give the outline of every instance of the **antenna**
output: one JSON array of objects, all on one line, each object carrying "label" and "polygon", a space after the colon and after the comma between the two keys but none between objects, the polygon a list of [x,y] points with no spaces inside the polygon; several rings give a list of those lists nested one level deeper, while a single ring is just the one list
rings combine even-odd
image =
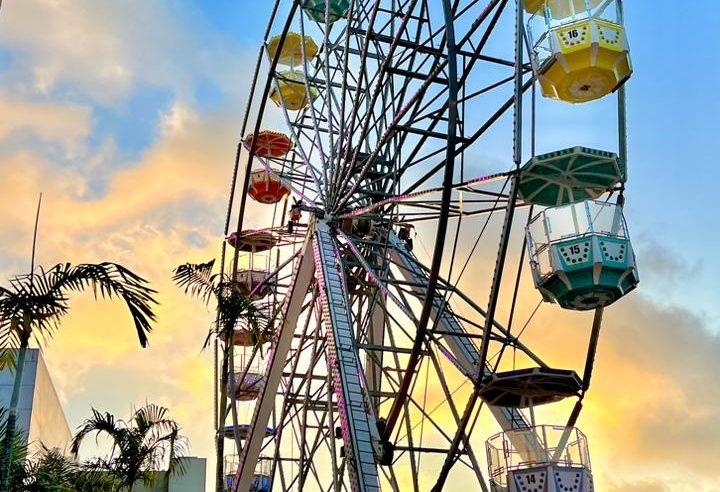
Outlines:
[{"label": "antenna", "polygon": [[[34,272],[36,251],[37,238],[39,221],[42,199],[42,192],[40,192],[38,202],[35,221],[32,246],[30,275],[31,273],[31,286],[32,284],[32,276]],[[0,0],[1,5],[2,0]]]}]

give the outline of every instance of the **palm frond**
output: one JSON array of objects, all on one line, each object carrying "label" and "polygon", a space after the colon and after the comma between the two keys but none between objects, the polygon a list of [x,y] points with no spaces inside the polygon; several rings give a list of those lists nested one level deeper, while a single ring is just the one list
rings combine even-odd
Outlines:
[{"label": "palm frond", "polygon": [[242,294],[235,285],[229,282],[221,283],[218,289],[218,309],[220,317],[221,328],[231,325],[233,328],[241,319],[251,325],[256,325],[260,316],[259,311],[250,298]]},{"label": "palm frond", "polygon": [[1,299],[7,296],[12,296],[14,293],[10,290],[7,289],[7,288],[0,286],[0,299]]},{"label": "palm frond", "polygon": [[10,479],[10,490],[16,490],[24,483],[27,477],[26,461],[28,453],[28,448],[25,440],[23,431],[17,428],[13,435],[9,440],[7,437],[7,421],[9,412],[4,408],[0,407],[0,456],[5,456],[5,446],[9,444],[11,446]]},{"label": "palm frond", "polygon": [[168,440],[169,453],[168,468],[166,472],[167,477],[174,474],[183,475],[186,471],[186,461],[183,459],[188,450],[187,441],[184,437],[180,436],[179,430],[171,433],[159,440],[158,443],[165,440]]},{"label": "palm frond", "polygon": [[113,469],[112,463],[101,458],[95,458],[81,463],[79,467],[79,472],[76,477],[74,485],[77,492],[113,492],[118,490],[121,485],[120,480],[112,473]]},{"label": "palm frond", "polygon": [[68,312],[67,298],[62,292],[54,291],[49,284],[46,272],[40,266],[38,273],[19,275],[9,280],[13,290],[12,294],[0,298],[0,312],[8,316],[15,316],[21,318],[27,316],[33,320],[42,320],[54,317],[58,318]]},{"label": "palm frond", "polygon": [[215,263],[214,259],[207,262],[198,264],[188,263],[179,266],[174,269],[172,279],[179,287],[183,288],[185,293],[197,297],[207,304],[216,293],[218,274],[213,275],[212,271]]},{"label": "palm frond", "polygon": [[16,366],[16,361],[17,349],[20,345],[19,332],[18,328],[19,322],[18,317],[7,317],[0,315],[0,371],[9,368],[14,371]]},{"label": "palm frond", "polygon": [[167,417],[169,411],[167,408],[154,404],[149,404],[137,410],[133,416],[133,420],[138,431],[144,435],[148,435],[152,438],[160,434],[173,432],[178,430],[178,426],[175,421]]},{"label": "palm frond", "polygon": [[150,322],[156,320],[151,306],[157,303],[154,296],[157,292],[149,286],[146,280],[121,265],[108,262],[103,262],[98,264],[81,264],[74,267],[68,263],[57,265],[47,272],[43,272],[33,287],[33,293],[40,297],[47,297],[55,299],[57,305],[66,305],[67,299],[65,292],[70,291],[78,292],[91,287],[95,296],[110,299],[117,297],[125,303],[132,317],[140,343],[144,348],[148,344],[147,334],[152,330]]},{"label": "palm frond", "polygon": [[0,318],[16,318],[29,321],[28,329],[35,331],[36,336],[48,337],[57,328],[60,320],[69,311],[68,294],[91,288],[95,296],[111,299],[118,298],[125,302],[133,320],[141,345],[147,346],[147,334],[151,329],[150,322],[155,319],[151,306],[157,303],[154,298],[155,291],[149,287],[145,280],[119,264],[104,262],[97,264],[82,264],[74,266],[68,263],[61,263],[46,271],[41,268],[31,274],[16,276],[10,280],[11,290],[3,288],[0,292]]},{"label": "palm frond", "polygon": [[78,464],[63,455],[56,449],[49,449],[42,445],[42,448],[27,465],[28,474],[30,477],[30,483],[26,484],[27,490],[51,490],[61,492],[73,492],[73,483],[78,473]]},{"label": "palm frond", "polygon": [[104,433],[108,434],[113,440],[115,444],[122,441],[124,434],[124,429],[118,426],[113,415],[108,412],[104,414],[93,408],[93,416],[85,421],[73,438],[71,442],[71,453],[77,457],[82,442],[87,435],[93,433],[97,435]]}]

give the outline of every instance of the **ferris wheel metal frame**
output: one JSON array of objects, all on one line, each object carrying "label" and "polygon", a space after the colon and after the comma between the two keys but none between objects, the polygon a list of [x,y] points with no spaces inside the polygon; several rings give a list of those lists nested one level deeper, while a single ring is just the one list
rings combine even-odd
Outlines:
[{"label": "ferris wheel metal frame", "polygon": [[[535,75],[525,56],[529,50],[522,0],[441,0],[436,3],[417,0],[349,0],[346,20],[331,22],[330,2],[326,2],[325,21],[313,22],[302,13],[302,1],[275,1],[258,57],[241,134],[260,134],[273,93],[295,146],[288,156],[278,159],[256,157],[257,138],[238,143],[225,231],[229,235],[242,156],[246,158],[235,231],[244,231],[251,171],[257,166],[287,182],[298,208],[310,219],[292,222],[292,231],[284,229],[289,201],[276,204],[271,227],[261,231],[286,238],[264,280],[275,286],[266,312],[275,334],[248,428],[240,436],[236,382],[248,375],[248,364],[261,355],[253,347],[236,377],[233,344],[215,344],[224,361],[216,364],[215,381],[219,381],[215,424],[219,457],[224,456],[223,429],[230,416],[238,459],[232,490],[250,490],[262,452],[271,452],[269,476],[274,490],[381,490],[384,484],[399,490],[395,466],[410,465],[413,490],[421,490],[418,477],[421,463],[433,459],[438,472],[433,490],[441,491],[453,466],[461,461],[472,472],[482,490],[490,489],[469,435],[477,423],[485,382],[499,367],[505,348],[512,347],[540,369],[550,367],[511,331],[526,251],[523,244],[507,328],[498,320],[497,311],[517,208],[533,206],[518,199],[518,183],[524,155],[523,98],[532,90],[532,137],[534,141]],[[503,214],[496,261],[485,309],[455,286],[470,258],[453,280],[461,220],[476,217],[485,219],[478,242],[492,217]],[[507,170],[473,179],[466,178],[465,154],[512,109],[512,163]],[[279,57],[268,50],[271,33],[280,51],[292,29],[299,27],[301,41],[312,28],[324,36],[316,57],[309,57],[303,41],[301,71],[281,72]],[[422,364],[438,385],[455,428],[448,431],[416,397]],[[503,17],[509,17],[514,4],[514,59],[505,59],[483,53]],[[575,426],[589,384],[603,313],[600,307],[595,314],[580,391],[566,427]],[[428,229],[435,240],[427,267],[397,230],[410,224]],[[486,405],[504,430],[530,428],[529,420],[519,409]],[[473,388],[463,408],[457,400],[445,374],[451,367],[470,382]],[[302,84],[307,106],[296,113],[287,110],[282,83]],[[425,446],[413,440],[417,417],[445,439],[445,446]],[[626,160],[624,87],[618,89],[619,152],[622,163]],[[485,66],[511,71],[471,88],[471,76]],[[242,255],[238,248],[230,257],[223,242],[222,265],[236,277]],[[465,115],[482,100],[492,110],[473,124]],[[538,445],[530,434],[517,434],[527,449]],[[219,458],[217,471],[218,491],[226,472]],[[473,316],[458,312],[451,303],[461,303]],[[315,461],[321,455],[329,460],[322,470]],[[453,244],[449,266],[446,259],[449,237]],[[489,353],[492,343],[502,347],[493,358]],[[279,16],[289,2],[284,24]]]}]

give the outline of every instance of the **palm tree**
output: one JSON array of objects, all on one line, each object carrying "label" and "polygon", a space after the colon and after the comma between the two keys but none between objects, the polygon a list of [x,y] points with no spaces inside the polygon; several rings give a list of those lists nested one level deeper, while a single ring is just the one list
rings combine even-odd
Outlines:
[{"label": "palm tree", "polygon": [[28,461],[25,467],[26,475],[25,484],[21,487],[17,486],[13,490],[28,492],[111,492],[118,488],[118,480],[110,474],[95,469],[66,456],[56,449],[49,449],[44,446],[32,461]]},{"label": "palm tree", "polygon": [[[250,330],[252,339],[256,345],[251,360],[270,335],[271,331],[268,326],[261,326],[259,311],[248,297],[244,296],[228,276],[222,273],[212,274],[215,260],[211,260],[205,263],[194,264],[188,263],[177,267],[173,273],[173,281],[187,293],[193,295],[208,304],[212,298],[216,304],[217,317],[214,329],[210,330],[204,344],[206,348],[213,334],[227,341],[222,359],[220,382],[220,401],[219,418],[220,426],[225,421],[227,400],[227,388],[230,381],[231,389],[233,427],[235,431],[235,439],[239,450],[240,442],[237,424],[237,410],[235,405],[234,378],[230,378],[229,368],[234,366],[232,344],[234,328],[242,321]],[[215,429],[217,463],[216,467],[216,487],[218,491],[221,486],[223,474],[224,437],[220,429]]]},{"label": "palm tree", "polygon": [[213,274],[215,259],[204,263],[195,264],[189,263],[179,266],[174,270],[172,279],[179,287],[183,288],[185,293],[195,296],[205,303],[209,303],[211,299],[215,301],[218,316],[215,329],[210,331],[204,345],[206,347],[213,334],[231,340],[236,325],[240,322],[245,323],[251,331],[252,339],[261,345],[267,335],[267,328],[261,328],[259,312],[250,299],[242,294],[228,276],[223,274]]},{"label": "palm tree", "polygon": [[4,408],[0,408],[0,450],[2,450],[4,455],[4,447],[10,445],[9,456],[9,482],[12,490],[20,490],[27,477],[27,471],[25,465],[28,453],[28,448],[24,441],[24,437],[22,432],[16,432],[8,438],[6,438],[7,434],[8,411]]},{"label": "palm tree", "polygon": [[[28,448],[22,431],[18,431],[12,440],[9,488],[13,491],[20,492],[113,492],[116,487],[114,477],[91,469],[64,455],[58,449],[48,449],[43,444],[41,449],[32,459],[28,459]],[[8,412],[4,409],[0,409],[0,441],[4,442]]]},{"label": "palm tree", "polygon": [[150,322],[156,319],[151,308],[156,302],[153,295],[157,292],[150,288],[145,280],[124,267],[114,263],[104,262],[97,264],[82,264],[74,266],[68,263],[57,265],[47,271],[41,268],[27,275],[16,276],[10,280],[9,288],[0,287],[0,369],[12,365],[15,369],[15,380],[9,410],[4,450],[0,460],[0,492],[8,492],[9,467],[11,448],[7,441],[15,434],[17,410],[26,354],[32,336],[46,338],[59,328],[59,322],[69,311],[69,294],[91,287],[96,297],[119,298],[126,304],[134,323],[141,346],[145,347],[148,342],[147,333],[151,331]]},{"label": "palm tree", "polygon": [[127,490],[131,492],[138,481],[151,485],[157,476],[156,471],[161,469],[165,462],[169,465],[165,476],[184,472],[183,457],[187,449],[186,439],[179,434],[180,429],[177,422],[167,416],[169,409],[153,404],[148,404],[134,412],[130,421],[118,420],[108,412],[104,414],[93,408],[93,416],[85,421],[72,440],[71,451],[76,457],[83,440],[88,434],[95,433],[96,437],[103,434],[107,435],[112,441],[111,455],[106,459],[98,458],[85,464],[85,469],[108,474],[116,479],[116,490]]}]

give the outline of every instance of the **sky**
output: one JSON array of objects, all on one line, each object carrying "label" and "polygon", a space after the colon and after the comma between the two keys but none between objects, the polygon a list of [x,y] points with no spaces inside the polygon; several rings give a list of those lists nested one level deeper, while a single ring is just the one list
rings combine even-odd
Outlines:
[{"label": "sky", "polygon": [[[202,304],[186,299],[170,282],[170,270],[180,263],[213,259],[220,243],[233,160],[252,71],[271,2],[164,0],[5,0],[0,11],[0,236],[0,281],[28,270],[34,211],[39,192],[44,193],[38,252],[39,263],[116,261],[141,273],[160,291],[157,323],[148,349],[141,350],[121,305],[94,301],[91,295],[74,295],[72,312],[43,350],[72,429],[77,428],[93,406],[122,416],[149,400],[169,407],[191,441],[193,454],[211,457],[212,395],[211,354],[200,350],[213,313]],[[635,72],[628,85],[629,177],[626,212],[640,267],[641,287],[608,311],[592,388],[581,425],[589,436],[596,475],[609,492],[720,491],[720,361],[720,306],[717,302],[720,227],[714,202],[720,171],[711,152],[717,136],[720,101],[712,89],[720,75],[714,25],[701,19],[716,6],[708,0],[680,5],[670,0],[627,1],[625,17]],[[546,145],[574,124],[568,109],[547,105],[538,122]],[[594,136],[608,133],[612,119],[591,108],[583,125]],[[538,333],[533,340],[559,362],[567,357]],[[549,310],[543,316],[549,326],[563,325],[567,314]],[[564,334],[580,342],[586,333]]]}]

